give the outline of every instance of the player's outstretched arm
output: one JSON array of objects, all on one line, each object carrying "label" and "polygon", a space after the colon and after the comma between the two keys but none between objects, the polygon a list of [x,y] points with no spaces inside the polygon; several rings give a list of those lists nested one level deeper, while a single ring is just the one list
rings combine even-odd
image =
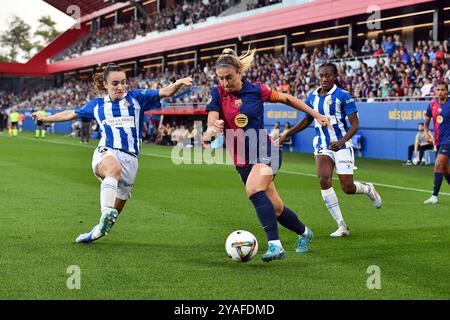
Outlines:
[{"label": "player's outstretched arm", "polygon": [[321,114],[310,107],[302,101],[289,94],[282,93],[273,91],[270,100],[272,102],[279,102],[290,106],[298,110],[306,113],[310,115],[323,126],[330,127],[330,122],[329,118]]},{"label": "player's outstretched arm", "polygon": [[171,96],[175,94],[183,85],[191,87],[193,82],[192,78],[188,77],[185,78],[179,79],[174,83],[159,90],[159,94],[160,98],[170,97]]},{"label": "player's outstretched arm", "polygon": [[63,122],[73,120],[79,117],[78,116],[73,110],[67,110],[56,114],[48,116],[43,116],[41,113],[37,112],[32,113],[31,117],[34,120],[42,121],[48,123],[59,122]]},{"label": "player's outstretched arm", "polygon": [[275,145],[279,145],[289,138],[297,133],[302,131],[305,129],[312,123],[313,119],[309,117],[304,117],[304,118],[288,131],[280,135],[280,137],[276,140],[275,141]]}]

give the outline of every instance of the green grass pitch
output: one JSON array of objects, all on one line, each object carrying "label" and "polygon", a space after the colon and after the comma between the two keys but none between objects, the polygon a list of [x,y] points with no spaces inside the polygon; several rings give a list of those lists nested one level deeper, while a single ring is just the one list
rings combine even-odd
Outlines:
[{"label": "green grass pitch", "polygon": [[[347,196],[340,190],[338,181],[333,181],[344,216],[350,228],[350,238],[332,239],[328,235],[337,228],[322,200],[312,154],[284,154],[282,172],[276,177],[276,185],[282,198],[315,233],[310,252],[304,255],[297,255],[294,250],[296,235],[280,227],[280,236],[288,255],[286,260],[264,263],[260,259],[266,248],[265,237],[239,178],[232,165],[174,165],[170,158],[170,148],[144,145],[139,161],[139,171],[132,197],[111,233],[102,239],[89,245],[72,243],[78,234],[89,231],[99,220],[99,183],[91,171],[91,160],[96,141],[88,145],[80,145],[78,140],[58,135],[48,136],[46,140],[35,141],[31,133],[22,133],[19,138],[0,137],[0,299],[450,299],[450,293],[450,189],[444,180],[439,205],[427,206],[422,203],[431,194],[419,190],[431,190],[433,181],[432,166],[406,167],[395,161],[357,159],[356,180],[378,182],[377,189],[383,198],[383,208],[377,211],[365,195]],[[224,242],[229,233],[237,229],[248,230],[256,235],[260,248],[256,258],[245,264],[233,262],[225,255]],[[374,265],[380,268],[381,289],[367,289],[368,267]],[[69,290],[65,283],[71,275],[66,268],[79,265],[81,289]]]}]

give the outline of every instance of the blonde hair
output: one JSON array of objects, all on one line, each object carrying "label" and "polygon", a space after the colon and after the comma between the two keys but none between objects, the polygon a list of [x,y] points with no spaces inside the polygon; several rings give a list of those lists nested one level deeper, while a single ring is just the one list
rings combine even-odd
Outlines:
[{"label": "blonde hair", "polygon": [[92,78],[93,82],[92,86],[96,94],[101,95],[106,89],[103,83],[107,78],[110,72],[124,72],[124,70],[119,66],[113,63],[109,63],[106,67],[103,73],[98,73],[94,74]]},{"label": "blonde hair", "polygon": [[222,55],[217,59],[216,64],[216,68],[230,66],[234,67],[238,72],[243,72],[249,69],[254,60],[256,49],[248,49],[247,52],[240,56],[239,57],[234,50],[230,48],[227,48],[222,51]]}]

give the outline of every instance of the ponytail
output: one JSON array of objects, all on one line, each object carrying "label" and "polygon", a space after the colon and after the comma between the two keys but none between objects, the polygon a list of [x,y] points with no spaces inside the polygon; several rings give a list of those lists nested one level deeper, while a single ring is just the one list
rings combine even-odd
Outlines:
[{"label": "ponytail", "polygon": [[216,68],[229,66],[234,67],[237,72],[243,72],[249,69],[254,60],[256,49],[248,50],[244,55],[238,56],[236,52],[233,49],[227,48],[223,50],[223,51],[221,56],[217,59],[216,64]]}]

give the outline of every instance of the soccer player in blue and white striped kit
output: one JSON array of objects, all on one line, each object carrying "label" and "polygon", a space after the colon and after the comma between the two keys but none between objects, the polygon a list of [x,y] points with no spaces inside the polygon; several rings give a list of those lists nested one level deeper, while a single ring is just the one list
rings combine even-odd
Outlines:
[{"label": "soccer player in blue and white striped kit", "polygon": [[171,96],[177,92],[183,85],[192,86],[192,78],[179,79],[174,83],[159,90],[135,90],[127,91],[127,81],[125,71],[115,64],[109,63],[102,74],[95,74],[93,78],[94,82],[94,88],[99,94],[106,90],[108,94],[103,97],[94,99],[81,108],[65,111],[49,116],[44,116],[37,112],[31,115],[34,119],[48,123],[74,120],[79,117],[97,120],[100,129],[101,139],[93,154],[92,167],[94,174],[101,182],[100,200],[101,208],[101,215],[99,223],[88,233],[80,234],[75,241],[88,243],[100,238],[109,232],[131,195],[131,191],[137,174],[138,164],[137,160],[142,142],[142,131],[144,112],[161,107],[160,99]]},{"label": "soccer player in blue and white striped kit", "polygon": [[[357,110],[354,100],[350,94],[339,87],[337,79],[338,73],[336,65],[332,63],[324,63],[319,68],[320,87],[309,95],[306,102],[313,109],[330,118],[331,127],[323,127],[315,121],[315,136],[313,140],[314,153],[316,161],[317,172],[320,182],[322,196],[328,210],[338,224],[338,229],[329,236],[334,237],[349,236],[349,231],[341,212],[336,194],[332,186],[333,169],[336,168],[342,190],[348,194],[366,194],[376,208],[381,208],[382,200],[371,183],[361,183],[353,180],[354,160],[354,154],[352,146],[351,137],[357,132],[359,125]],[[286,133],[281,136],[278,141],[279,144],[291,136],[307,128],[315,120],[307,114],[306,117]],[[346,118],[351,122],[349,128]]]}]

